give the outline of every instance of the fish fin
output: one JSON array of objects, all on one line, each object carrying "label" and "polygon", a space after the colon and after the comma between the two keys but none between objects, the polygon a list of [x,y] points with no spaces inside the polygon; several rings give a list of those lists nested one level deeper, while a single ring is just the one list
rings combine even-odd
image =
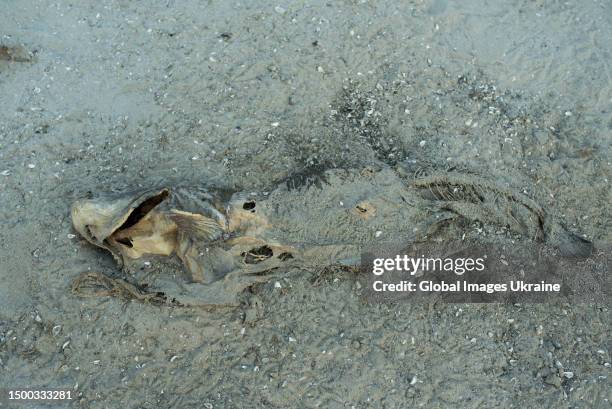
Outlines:
[{"label": "fish fin", "polygon": [[208,241],[212,241],[218,239],[222,234],[224,230],[222,226],[215,220],[202,215],[173,209],[171,211],[171,219],[176,223],[179,235],[185,237],[192,239],[202,239]]},{"label": "fish fin", "polygon": [[[191,275],[192,281],[195,282],[203,282],[209,277],[206,277],[206,270],[204,264],[199,260],[197,248],[193,243],[192,240],[183,238],[183,239],[179,241],[177,248],[177,254]],[[205,281],[211,281],[210,279]]]}]

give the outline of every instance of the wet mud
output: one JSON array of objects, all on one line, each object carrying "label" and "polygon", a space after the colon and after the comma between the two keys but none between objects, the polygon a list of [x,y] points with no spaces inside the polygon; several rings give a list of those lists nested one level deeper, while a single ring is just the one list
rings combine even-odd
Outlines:
[{"label": "wet mud", "polygon": [[[610,2],[515,1],[490,3],[433,1],[355,1],[271,4],[263,2],[58,2],[8,1],[0,14],[0,275],[0,386],[70,388],[77,397],[65,407],[192,408],[302,407],[359,408],[531,407],[604,408],[610,405],[610,309],[606,304],[560,303],[510,305],[366,303],[355,275],[355,258],[367,243],[427,236],[501,242],[544,242],[579,258],[611,242],[612,41]],[[227,200],[238,193],[242,211],[264,212],[275,228],[265,243],[243,248],[236,259],[257,270],[274,254],[275,269],[256,283],[243,281],[230,306],[194,307],[206,290],[211,297],[222,293],[194,280],[171,239],[184,219],[165,225],[169,247],[140,247],[171,255],[140,253],[123,267],[108,250],[95,245],[74,228],[70,206],[80,200],[127,196],[160,187],[215,190]],[[339,246],[341,250],[307,263],[276,253],[269,240],[281,246]],[[130,222],[115,239],[145,245]],[[169,293],[182,295],[181,306],[168,303]],[[179,211],[198,213],[189,204]],[[226,240],[218,231],[209,239]]]}]

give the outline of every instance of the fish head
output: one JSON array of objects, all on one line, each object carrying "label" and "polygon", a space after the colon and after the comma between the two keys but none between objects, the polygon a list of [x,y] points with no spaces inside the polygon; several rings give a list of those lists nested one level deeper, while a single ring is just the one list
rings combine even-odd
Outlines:
[{"label": "fish head", "polygon": [[76,200],[71,209],[71,216],[74,229],[91,244],[108,250],[120,264],[123,264],[122,254],[124,254],[120,246],[126,245],[111,239],[112,235],[137,223],[162,202],[167,199],[170,193],[169,189],[163,188],[137,193],[126,194],[118,196],[102,196],[97,198]]}]

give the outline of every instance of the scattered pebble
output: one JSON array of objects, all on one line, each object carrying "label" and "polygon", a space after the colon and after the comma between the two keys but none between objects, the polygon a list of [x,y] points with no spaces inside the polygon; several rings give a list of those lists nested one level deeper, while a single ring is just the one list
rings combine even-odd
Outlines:
[{"label": "scattered pebble", "polygon": [[553,386],[557,388],[561,387],[561,379],[558,375],[554,374],[550,374],[552,375],[548,375],[544,380],[545,383]]},{"label": "scattered pebble", "polygon": [[379,237],[382,235],[382,231],[376,231],[375,236],[376,237],[378,238]]},{"label": "scattered pebble", "polygon": [[281,283],[277,281],[276,283],[275,281],[274,287],[277,288],[282,288]]},{"label": "scattered pebble", "polygon": [[1,172],[0,173],[3,176],[9,176],[11,174],[10,170],[5,170]]},{"label": "scattered pebble", "polygon": [[73,239],[77,236],[74,234],[69,233],[68,235],[67,233],[67,238],[69,239]]},{"label": "scattered pebble", "polygon": [[421,147],[424,147],[426,143],[426,142],[425,140],[421,140],[419,143],[420,148]]},{"label": "scattered pebble", "polygon": [[52,332],[53,336],[57,336],[61,333],[61,329],[62,329],[61,325],[56,325],[52,328]]},{"label": "scattered pebble", "polygon": [[276,12],[280,14],[284,14],[286,11],[286,9],[280,6],[276,6],[275,9]]},{"label": "scattered pebble", "polygon": [[574,373],[570,371],[565,371],[564,373],[563,371],[563,376],[568,379],[572,379],[574,377]]},{"label": "scattered pebble", "polygon": [[274,122],[272,123],[271,124],[272,127],[277,127],[279,126],[279,122]]},{"label": "scattered pebble", "polygon": [[31,163],[27,165],[28,168],[33,169],[37,166],[36,165],[32,163]]}]

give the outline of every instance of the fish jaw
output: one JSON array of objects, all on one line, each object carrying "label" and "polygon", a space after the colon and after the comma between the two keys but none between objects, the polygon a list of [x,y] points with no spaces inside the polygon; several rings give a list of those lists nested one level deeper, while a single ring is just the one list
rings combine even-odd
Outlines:
[{"label": "fish jaw", "polygon": [[[136,224],[140,220],[133,221],[129,218],[139,217],[143,218],[160,203],[164,201],[169,195],[169,189],[150,190],[137,195],[129,194],[116,197],[102,197],[94,199],[82,199],[75,202],[71,209],[72,224],[75,230],[91,244],[109,251],[122,267],[124,254],[122,250],[123,245],[110,238],[123,228],[130,228],[126,224]],[[143,213],[141,217],[139,213]]]}]

